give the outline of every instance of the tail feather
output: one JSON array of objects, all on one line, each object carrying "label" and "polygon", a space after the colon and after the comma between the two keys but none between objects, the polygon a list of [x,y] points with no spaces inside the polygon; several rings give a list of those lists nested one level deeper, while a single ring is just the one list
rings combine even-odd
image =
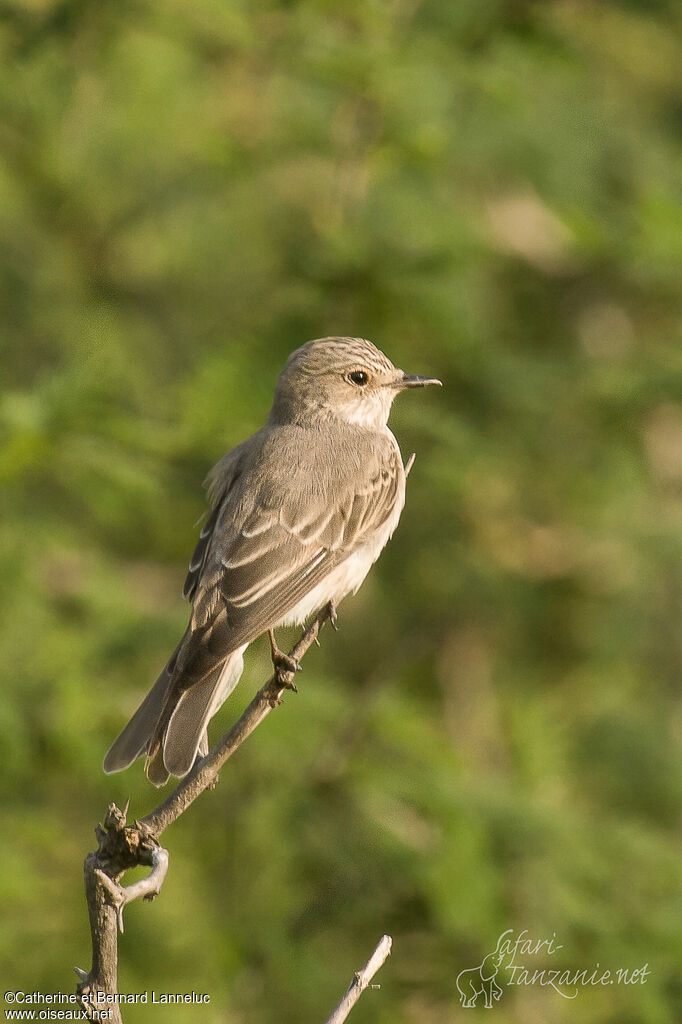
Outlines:
[{"label": "tail feather", "polygon": [[[208,752],[207,724],[237,685],[243,669],[243,656],[245,645],[230,654],[226,660],[200,682],[190,687],[181,694],[168,722],[162,743],[164,768],[167,772],[175,776],[182,777],[191,769],[198,753]],[[157,757],[147,767],[148,777],[154,781],[149,772],[150,766],[155,772]]]},{"label": "tail feather", "polygon": [[108,750],[103,763],[104,772],[108,774],[123,770],[140,756],[145,753],[163,707],[172,677],[167,665],[154,685],[128,723]]},{"label": "tail feather", "polygon": [[204,729],[199,745],[197,753],[197,757],[205,757],[208,753],[210,748],[209,746],[208,733],[207,729]]},{"label": "tail feather", "polygon": [[162,786],[172,774],[181,778],[190,770],[197,756],[205,756],[209,750],[207,730],[208,722],[236,686],[243,670],[243,653],[247,645],[242,646],[222,661],[199,682],[178,693],[177,688],[181,681],[175,678],[177,657],[185,637],[128,723],[114,742],[104,758],[103,767],[107,774],[125,769],[140,756],[147,753],[146,774],[155,786]]},{"label": "tail feather", "polygon": [[159,787],[163,786],[168,781],[170,774],[166,768],[163,761],[163,751],[161,747],[157,746],[153,755],[148,756],[145,766],[145,772],[149,780],[154,786]]}]

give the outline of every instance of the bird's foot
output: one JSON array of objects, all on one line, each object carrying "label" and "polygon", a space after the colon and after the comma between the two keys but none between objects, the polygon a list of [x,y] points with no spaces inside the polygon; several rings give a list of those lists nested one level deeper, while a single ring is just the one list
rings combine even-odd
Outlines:
[{"label": "bird's foot", "polygon": [[333,600],[329,600],[327,608],[327,612],[330,624],[335,631],[338,631],[337,623],[338,619],[337,611],[335,602]]},{"label": "bird's foot", "polygon": [[284,652],[279,648],[276,642],[273,630],[268,631],[270,640],[272,661],[275,672],[275,678],[279,686],[293,691],[298,692],[294,679],[296,672],[302,671],[302,667],[297,660]]}]

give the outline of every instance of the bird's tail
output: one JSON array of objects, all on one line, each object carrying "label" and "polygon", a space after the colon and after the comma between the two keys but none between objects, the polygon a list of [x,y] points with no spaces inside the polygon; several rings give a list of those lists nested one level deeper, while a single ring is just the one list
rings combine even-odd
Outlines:
[{"label": "bird's tail", "polygon": [[190,770],[198,753],[203,756],[208,752],[207,724],[236,686],[243,670],[243,647],[233,652],[202,680],[180,694],[173,707],[173,672],[178,652],[185,638],[178,647],[142,703],[112,745],[104,758],[103,766],[105,773],[114,773],[126,768],[143,754],[149,754],[145,768],[148,778],[157,786],[163,785],[171,774],[181,777]]},{"label": "bird's tail", "polygon": [[113,773],[125,769],[146,751],[165,703],[172,678],[170,667],[174,660],[175,654],[162,671],[154,685],[128,723],[113,743],[104,758],[103,767],[105,774]]},{"label": "bird's tail", "polygon": [[159,740],[149,752],[150,756],[146,765],[147,777],[157,786],[165,783],[170,775],[182,777],[191,769],[198,754],[208,753],[207,727],[211,718],[235,688],[243,671],[243,655],[245,645],[232,653],[204,678],[181,693],[172,709],[165,709],[168,715],[167,722],[162,724]]}]

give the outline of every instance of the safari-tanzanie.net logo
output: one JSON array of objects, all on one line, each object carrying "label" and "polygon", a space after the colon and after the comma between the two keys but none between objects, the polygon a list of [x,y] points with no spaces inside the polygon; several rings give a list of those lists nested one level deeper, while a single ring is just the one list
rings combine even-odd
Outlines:
[{"label": "safari-tanzanie.net logo", "polygon": [[475,1007],[480,999],[485,1008],[492,1008],[501,998],[506,988],[532,985],[551,988],[563,998],[575,999],[581,988],[586,988],[619,984],[624,985],[645,984],[650,974],[648,963],[636,968],[605,969],[598,963],[593,967],[576,969],[554,966],[552,959],[564,946],[557,943],[555,932],[550,939],[533,939],[525,929],[517,934],[509,928],[499,936],[495,949],[486,955],[476,967],[461,970],[456,980],[462,1007],[467,1008]]}]

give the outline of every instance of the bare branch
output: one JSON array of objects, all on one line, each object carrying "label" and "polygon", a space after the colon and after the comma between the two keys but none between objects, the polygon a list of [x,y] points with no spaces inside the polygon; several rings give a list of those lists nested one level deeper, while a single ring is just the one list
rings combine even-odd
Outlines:
[{"label": "bare branch", "polygon": [[392,938],[385,934],[380,940],[370,958],[361,970],[356,973],[346,993],[328,1018],[325,1024],[342,1024],[346,1019],[364,991],[390,954],[392,946]]},{"label": "bare branch", "polygon": [[[90,924],[92,945],[92,966],[89,973],[80,968],[73,968],[80,980],[77,989],[77,994],[81,1006],[89,1019],[93,1019],[92,1011],[96,1008],[97,994],[100,991],[110,994],[117,993],[117,969],[118,953],[117,940],[117,911],[108,899],[106,891],[101,883],[98,865],[98,850],[87,855],[84,865],[85,885]],[[122,1024],[118,1003],[114,1003],[111,1007],[112,1013],[111,1020],[116,1024]]]},{"label": "bare branch", "polygon": [[[75,968],[79,981],[77,992],[81,1005],[90,1019],[98,1019],[92,1014],[96,1008],[111,1010],[111,1020],[118,1024],[122,1021],[119,1003],[99,1003],[99,994],[112,995],[117,992],[118,927],[122,925],[122,910],[126,903],[140,895],[150,897],[158,891],[167,870],[168,856],[151,837],[142,834],[138,828],[126,825],[126,813],[110,803],[103,825],[98,825],[95,831],[98,841],[98,849],[87,855],[84,864],[84,877],[92,940],[92,965],[89,972]],[[141,864],[148,866],[152,869],[148,877],[126,888],[119,886],[118,880],[125,870]]]},{"label": "bare branch", "polygon": [[[284,690],[294,688],[294,672],[280,667],[259,691],[239,719],[204,759],[198,761],[190,772],[155,810],[132,826],[126,824],[127,804],[123,811],[110,803],[103,827],[99,824],[96,830],[99,848],[87,856],[84,865],[85,885],[92,939],[92,966],[89,972],[74,967],[79,980],[77,991],[81,1005],[91,1020],[99,991],[113,996],[117,991],[118,928],[123,931],[123,908],[139,895],[151,900],[158,893],[168,870],[168,852],[158,845],[157,837],[186,810],[203,791],[215,785],[220,768],[273,709],[281,704]],[[298,663],[312,644],[317,642],[319,632],[328,619],[335,623],[335,609],[329,604],[306,629],[288,657]],[[127,887],[121,886],[118,880],[125,871],[142,863],[152,869],[147,877]],[[122,1024],[119,1002],[106,1002],[114,1024]]]}]

